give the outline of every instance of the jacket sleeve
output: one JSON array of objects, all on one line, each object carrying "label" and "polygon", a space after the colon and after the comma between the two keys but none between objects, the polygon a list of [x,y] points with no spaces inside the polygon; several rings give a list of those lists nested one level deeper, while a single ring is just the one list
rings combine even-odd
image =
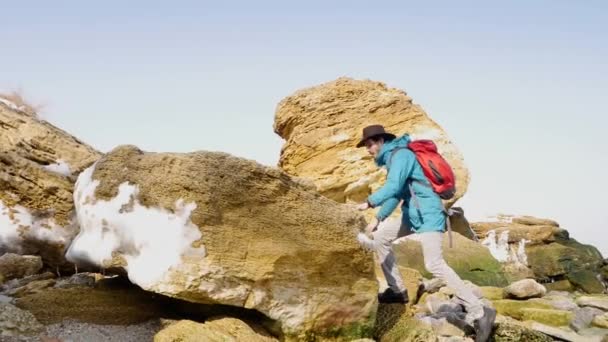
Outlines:
[{"label": "jacket sleeve", "polygon": [[390,161],[389,170],[385,184],[379,189],[368,197],[368,203],[373,207],[381,205],[384,207],[378,212],[386,217],[392,213],[398,204],[399,200],[399,196],[405,187],[407,180],[410,176],[413,170],[415,159],[415,157],[405,149],[395,152]]},{"label": "jacket sleeve", "polygon": [[398,205],[399,205],[400,199],[396,197],[391,197],[383,202],[381,207],[377,214],[376,213],[376,218],[380,221],[384,220],[391,215]]}]

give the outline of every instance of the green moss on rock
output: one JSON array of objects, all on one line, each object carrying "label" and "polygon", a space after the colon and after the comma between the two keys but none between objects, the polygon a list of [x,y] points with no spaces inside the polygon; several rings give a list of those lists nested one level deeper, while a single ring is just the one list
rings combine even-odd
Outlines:
[{"label": "green moss on rock", "polygon": [[[470,281],[480,286],[495,286],[502,287],[508,284],[501,265],[490,253],[488,249],[480,244],[468,239],[457,233],[453,233],[453,246],[451,249],[448,245],[447,235],[445,235],[443,245],[443,250],[446,261],[462,279]],[[424,276],[428,278],[432,277],[425,267],[420,243],[415,241],[407,240],[398,244],[394,248],[399,266],[416,269]]]},{"label": "green moss on rock", "polygon": [[554,340],[551,337],[523,326],[514,324],[502,323],[498,324],[494,331],[493,337],[493,341],[498,342],[518,342],[522,341],[531,342],[550,342]]},{"label": "green moss on rock", "polygon": [[569,311],[549,309],[527,308],[523,308],[521,311],[523,321],[532,320],[544,324],[557,327],[566,326],[569,324],[573,316],[573,313]]},{"label": "green moss on rock", "polygon": [[553,307],[548,303],[541,300],[529,300],[525,301],[517,300],[504,299],[502,300],[497,300],[493,301],[494,306],[498,313],[507,316],[508,316],[522,321],[524,313],[523,309],[552,309]]}]

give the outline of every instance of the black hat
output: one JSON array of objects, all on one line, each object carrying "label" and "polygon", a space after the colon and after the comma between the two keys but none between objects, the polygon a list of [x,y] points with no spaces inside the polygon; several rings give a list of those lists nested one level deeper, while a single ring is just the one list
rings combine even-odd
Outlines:
[{"label": "black hat", "polygon": [[356,147],[361,147],[365,145],[365,141],[371,138],[378,137],[382,137],[386,140],[392,140],[396,138],[396,136],[390,133],[387,133],[382,125],[371,125],[364,128],[362,138]]}]

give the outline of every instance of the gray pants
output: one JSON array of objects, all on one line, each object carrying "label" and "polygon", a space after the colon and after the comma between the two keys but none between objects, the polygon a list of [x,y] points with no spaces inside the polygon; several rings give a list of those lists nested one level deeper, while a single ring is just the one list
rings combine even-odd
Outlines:
[{"label": "gray pants", "polygon": [[[421,242],[425,267],[434,277],[444,280],[448,286],[454,290],[457,296],[465,307],[471,320],[477,319],[483,315],[483,305],[481,301],[444,260],[442,252],[442,247],[443,233],[439,232],[427,232],[418,234],[416,238]],[[376,231],[372,233],[373,240],[360,235],[358,239],[362,245],[376,253],[386,280],[389,287],[396,292],[401,292],[406,291],[400,272],[395,261],[395,256],[392,249],[392,243],[397,239],[414,233],[409,227],[402,225],[400,220],[396,219],[388,219],[380,223]]]}]

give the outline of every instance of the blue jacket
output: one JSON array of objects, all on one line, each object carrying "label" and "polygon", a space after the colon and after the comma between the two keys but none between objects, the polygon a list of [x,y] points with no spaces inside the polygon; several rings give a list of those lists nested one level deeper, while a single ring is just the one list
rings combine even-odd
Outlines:
[{"label": "blue jacket", "polygon": [[[402,222],[413,228],[417,232],[443,231],[445,226],[445,216],[441,199],[433,190],[413,152],[406,148],[402,148],[393,153],[396,148],[406,147],[411,140],[407,134],[388,142],[384,143],[375,160],[376,164],[380,167],[386,166],[388,173],[386,181],[382,187],[368,197],[368,201],[373,207],[381,206],[376,217],[381,221],[387,218],[396,208],[401,200],[403,200],[402,211]],[[410,194],[410,184],[415,195],[415,200]]]}]

